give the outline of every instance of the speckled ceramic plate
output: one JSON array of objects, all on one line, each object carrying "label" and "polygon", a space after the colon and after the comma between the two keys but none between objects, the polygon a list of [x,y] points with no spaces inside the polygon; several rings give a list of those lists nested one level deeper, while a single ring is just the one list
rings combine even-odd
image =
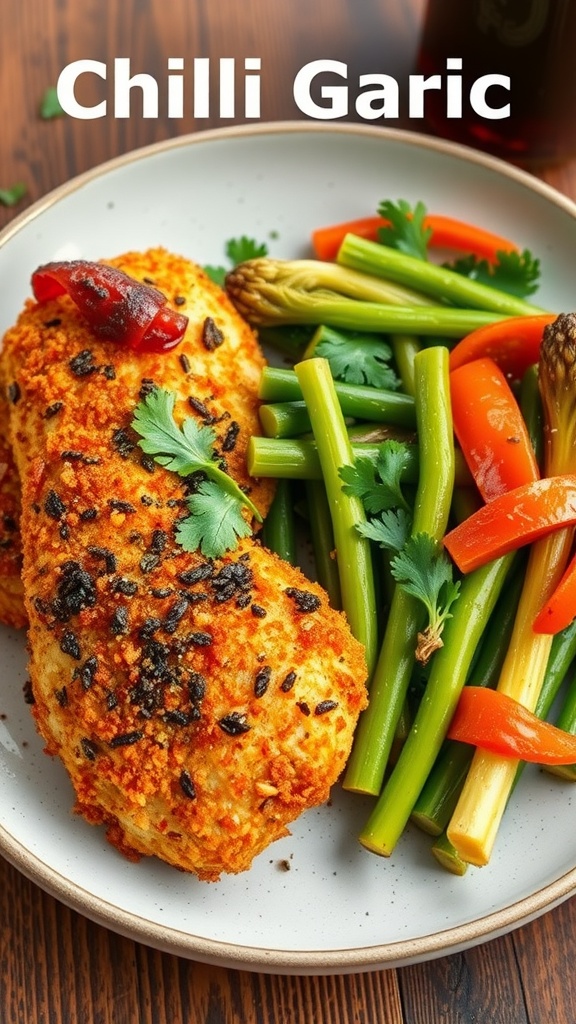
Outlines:
[{"label": "speckled ceramic plate", "polygon": [[[355,839],[369,809],[366,800],[335,790],[331,805],[309,812],[294,824],[291,836],[270,846],[248,873],[207,885],[153,860],[129,864],[105,841],[103,833],[71,815],[73,796],[63,769],[44,755],[21,692],[26,673],[24,635],[0,631],[0,851],[19,869],[61,900],[110,928],[154,946],[203,961],[277,973],[340,973],[408,963],[461,949],[516,927],[570,896],[576,889],[576,847],[570,820],[576,800],[575,790],[537,771],[527,771],[508,811],[491,865],[458,878],[442,872],[430,855],[428,837],[409,829],[390,860],[377,858],[361,848]],[[136,152],[98,168],[51,193],[11,224],[0,237],[0,331],[9,325],[29,291],[30,274],[37,264],[56,258],[95,258],[160,244],[203,262],[222,262],[225,239],[245,233],[268,241],[274,256],[306,255],[311,227],[372,212],[381,198],[423,199],[430,210],[476,220],[541,255],[542,266],[541,304],[558,310],[574,307],[574,260],[576,252],[576,208],[569,201],[527,175],[472,152],[421,136],[360,126],[289,123],[206,132]]]}]

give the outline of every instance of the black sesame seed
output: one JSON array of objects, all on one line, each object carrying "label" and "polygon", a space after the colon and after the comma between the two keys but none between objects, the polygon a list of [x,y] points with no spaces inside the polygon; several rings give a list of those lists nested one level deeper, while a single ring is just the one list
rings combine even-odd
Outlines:
[{"label": "black sesame seed", "polygon": [[136,446],[136,439],[134,434],[128,427],[122,427],[115,430],[112,435],[112,445],[122,458],[128,458]]},{"label": "black sesame seed", "polygon": [[143,738],[143,734],[140,730],[136,730],[126,733],[117,735],[110,741],[109,746],[112,748],[116,748],[133,745]]},{"label": "black sesame seed", "polygon": [[206,691],[207,685],[205,677],[200,673],[196,672],[192,672],[189,681],[189,691],[191,700],[196,704],[200,703],[204,699]]},{"label": "black sesame seed", "polygon": [[101,369],[102,375],[108,380],[116,380],[116,372],[114,366],[111,364],[105,364]]},{"label": "black sesame seed", "polygon": [[127,501],[122,500],[118,499],[109,499],[108,502],[109,507],[115,511],[126,513],[132,513],[136,511],[134,505]]},{"label": "black sesame seed", "polygon": [[55,696],[56,700],[60,707],[64,708],[68,706],[68,694],[65,686],[55,691]]},{"label": "black sesame seed", "polygon": [[44,322],[44,327],[49,328],[56,327],[61,324],[61,319],[57,317]]},{"label": "black sesame seed", "polygon": [[154,380],[150,378],[143,378],[141,382],[141,386],[139,392],[139,397],[143,399],[154,393],[157,389],[158,386]]},{"label": "black sesame seed", "polygon": [[179,356],[179,360],[184,373],[189,373],[191,368],[191,364],[189,359],[186,354],[182,354]]},{"label": "black sesame seed", "polygon": [[306,716],[310,716],[310,708],[308,704],[304,701],[296,701],[296,705],[302,713]]},{"label": "black sesame seed", "polygon": [[112,590],[113,592],[122,594],[126,596],[133,596],[138,590],[138,586],[136,582],[120,576],[115,578],[112,582]]},{"label": "black sesame seed", "polygon": [[171,588],[164,587],[166,588],[151,588],[150,592],[152,597],[158,599],[162,599],[168,597],[172,594]]},{"label": "black sesame seed", "polygon": [[88,760],[93,761],[95,760],[98,751],[96,745],[90,740],[86,738],[82,738],[80,742],[81,747],[84,755]]},{"label": "black sesame seed", "polygon": [[79,669],[75,671],[75,675],[79,678],[83,689],[86,690],[90,689],[93,684],[98,667],[98,661],[96,656],[90,656],[86,661]]},{"label": "black sesame seed", "polygon": [[162,553],[166,546],[168,540],[168,536],[166,532],[160,529],[156,529],[153,533],[150,548],[151,552],[158,554]]},{"label": "black sesame seed", "polygon": [[128,609],[124,606],[120,606],[115,609],[110,621],[110,631],[113,636],[125,635],[128,631]]},{"label": "black sesame seed", "polygon": [[221,345],[224,341],[224,336],[222,332],[211,317],[207,317],[203,323],[202,332],[202,342],[208,351],[213,351]]},{"label": "black sesame seed", "polygon": [[170,634],[175,632],[180,621],[186,613],[189,603],[186,597],[182,597],[177,600],[168,611],[163,621],[163,629]]},{"label": "black sesame seed", "polygon": [[280,690],[283,692],[289,692],[293,687],[296,680],[297,676],[295,671],[290,671],[286,676],[280,686]]},{"label": "black sesame seed", "polygon": [[162,717],[164,722],[182,727],[190,724],[191,719],[189,714],[178,709],[166,711]]},{"label": "black sesame seed", "polygon": [[254,693],[257,698],[262,697],[266,692],[270,682],[272,671],[271,666],[265,666],[257,672],[254,685]]},{"label": "black sesame seed", "polygon": [[71,371],[75,376],[80,377],[89,375],[97,371],[97,367],[93,361],[93,354],[88,348],[81,351],[69,361],[69,366]]},{"label": "black sesame seed", "polygon": [[44,503],[44,510],[52,519],[59,520],[66,512],[66,506],[56,492],[52,488],[48,494]]},{"label": "black sesame seed", "polygon": [[63,407],[63,401],[56,401],[47,407],[44,413],[44,419],[48,420],[55,416]]},{"label": "black sesame seed", "polygon": [[146,574],[154,570],[158,565],[160,561],[160,557],[158,555],[151,552],[147,552],[142,557],[139,564],[141,571]]},{"label": "black sesame seed", "polygon": [[67,540],[70,535],[70,529],[68,525],[64,522],[62,522],[59,527],[59,535],[62,540]]},{"label": "black sesame seed", "polygon": [[184,571],[177,576],[178,581],[185,585],[191,585],[210,578],[214,572],[213,563],[207,562],[199,565],[192,569]]},{"label": "black sesame seed", "polygon": [[176,295],[173,300],[176,306],[180,306],[185,305],[186,301],[186,300],[185,296],[177,295]]},{"label": "black sesame seed", "polygon": [[199,399],[193,396],[188,396],[188,403],[192,409],[200,415],[207,423],[214,423],[214,418],[205,404]]},{"label": "black sesame seed", "polygon": [[222,443],[221,448],[223,452],[229,452],[233,451],[236,445],[238,436],[240,432],[240,426],[236,421],[232,421],[227,430]]},{"label": "black sesame seed", "polygon": [[326,699],[316,705],[314,712],[315,716],[319,716],[331,711],[338,707],[338,702],[330,699]]},{"label": "black sesame seed", "polygon": [[320,599],[315,595],[309,592],[294,587],[290,587],[285,590],[286,595],[294,601],[298,610],[305,613],[317,611],[321,604]]},{"label": "black sesame seed", "polygon": [[90,521],[96,519],[98,515],[98,510],[95,508],[89,508],[80,513],[80,519],[83,521]]},{"label": "black sesame seed", "polygon": [[237,736],[245,733],[249,731],[251,727],[246,720],[246,715],[237,712],[233,712],[220,719],[217,723],[224,733],[231,736]]},{"label": "black sesame seed", "polygon": [[265,609],[261,606],[257,604],[253,603],[251,606],[251,611],[254,617],[258,618],[262,618],[266,617],[267,613]]},{"label": "black sesame seed", "polygon": [[70,656],[76,660],[80,660],[81,656],[81,650],[78,638],[74,632],[70,630],[66,630],[63,635],[60,642],[60,648],[62,652]]},{"label": "black sesame seed", "polygon": [[186,635],[185,641],[192,646],[201,647],[211,646],[213,642],[213,638],[211,634],[201,631],[196,631]]},{"label": "black sesame seed", "polygon": [[186,769],[183,769],[179,778],[179,783],[183,793],[188,799],[196,799],[196,790],[192,779],[189,773]]},{"label": "black sesame seed", "polygon": [[116,695],[114,691],[109,691],[106,696],[106,707],[108,711],[114,710],[118,705],[118,700]]},{"label": "black sesame seed", "polygon": [[64,461],[81,461],[84,456],[82,451],[68,449],[61,452],[59,457]]}]

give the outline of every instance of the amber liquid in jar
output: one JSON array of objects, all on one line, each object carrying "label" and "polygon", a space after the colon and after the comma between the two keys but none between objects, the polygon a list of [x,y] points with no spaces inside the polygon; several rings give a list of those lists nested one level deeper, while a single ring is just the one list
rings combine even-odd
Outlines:
[{"label": "amber liquid in jar", "polygon": [[[516,163],[526,165],[558,162],[576,154],[576,0],[428,0],[418,61],[418,72],[428,77],[435,74],[446,75],[447,59],[462,58],[463,105],[461,118],[447,117],[445,97],[433,89],[426,94],[425,126],[428,131],[487,151]],[[471,84],[487,73],[510,76],[510,91],[491,85],[486,94],[487,102],[495,108],[510,102],[510,116],[500,119],[487,119],[476,114],[468,101]]]}]

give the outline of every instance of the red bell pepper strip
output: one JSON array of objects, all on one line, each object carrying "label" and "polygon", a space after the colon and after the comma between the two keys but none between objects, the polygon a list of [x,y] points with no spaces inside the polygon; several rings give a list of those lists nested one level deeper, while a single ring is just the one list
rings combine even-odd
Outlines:
[{"label": "red bell pepper strip", "polygon": [[450,374],[450,387],[454,429],[463,454],[482,497],[488,501],[509,490],[538,479],[540,475],[535,455],[525,422],[513,393],[503,373],[491,358],[482,358],[462,365]]},{"label": "red bell pepper strip", "polygon": [[133,279],[119,269],[100,263],[77,260],[48,263],[39,267],[32,276],[33,293],[38,302],[43,303],[65,294],[73,300],[96,336],[135,350],[164,352],[172,348],[182,340],[188,321],[187,317],[171,309],[164,294],[157,289]]},{"label": "red bell pepper strip", "polygon": [[569,564],[558,585],[534,621],[533,628],[536,633],[557,634],[569,625],[576,616],[576,554]]},{"label": "red bell pepper strip", "polygon": [[[423,223],[425,228],[431,229],[430,246],[437,248],[455,250],[459,252],[473,254],[494,263],[499,251],[518,251],[518,247],[511,241],[477,226],[463,221],[441,215],[430,214],[425,217]],[[317,258],[323,260],[334,260],[346,233],[351,233],[376,242],[380,228],[389,226],[389,222],[381,217],[374,215],[316,229],[312,235],[313,250]]]},{"label": "red bell pepper strip", "polygon": [[484,687],[464,686],[447,734],[450,739],[473,745],[503,756],[539,764],[558,765],[576,763],[576,736],[542,720],[521,704],[503,692]]},{"label": "red bell pepper strip", "polygon": [[451,372],[465,363],[486,356],[492,358],[507,376],[519,380],[527,369],[539,361],[540,349],[544,328],[558,318],[556,314],[539,314],[532,316],[514,317],[499,321],[473,331],[456,344],[450,354],[449,366]]},{"label": "red bell pepper strip", "polygon": [[576,474],[566,474],[542,479],[522,485],[491,500],[466,520],[445,535],[443,543],[457,566],[463,573],[467,573],[509,552],[534,541],[559,528],[576,525]]}]

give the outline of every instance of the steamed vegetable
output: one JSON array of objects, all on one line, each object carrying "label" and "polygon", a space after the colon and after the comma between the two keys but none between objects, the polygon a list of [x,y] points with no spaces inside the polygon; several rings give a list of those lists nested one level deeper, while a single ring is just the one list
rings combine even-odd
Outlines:
[{"label": "steamed vegetable", "polygon": [[[497,689],[532,711],[536,706],[542,686],[551,649],[552,636],[533,632],[534,619],[557,585],[567,564],[572,543],[573,529],[556,529],[532,546],[510,646],[498,683]],[[576,471],[576,314],[564,314],[545,328],[540,357],[540,383],[545,416],[545,471],[549,478]],[[448,837],[462,858],[476,864],[485,864],[489,859],[505,807],[516,777],[518,759],[505,757],[479,749],[474,756],[469,774],[447,832]]]}]

